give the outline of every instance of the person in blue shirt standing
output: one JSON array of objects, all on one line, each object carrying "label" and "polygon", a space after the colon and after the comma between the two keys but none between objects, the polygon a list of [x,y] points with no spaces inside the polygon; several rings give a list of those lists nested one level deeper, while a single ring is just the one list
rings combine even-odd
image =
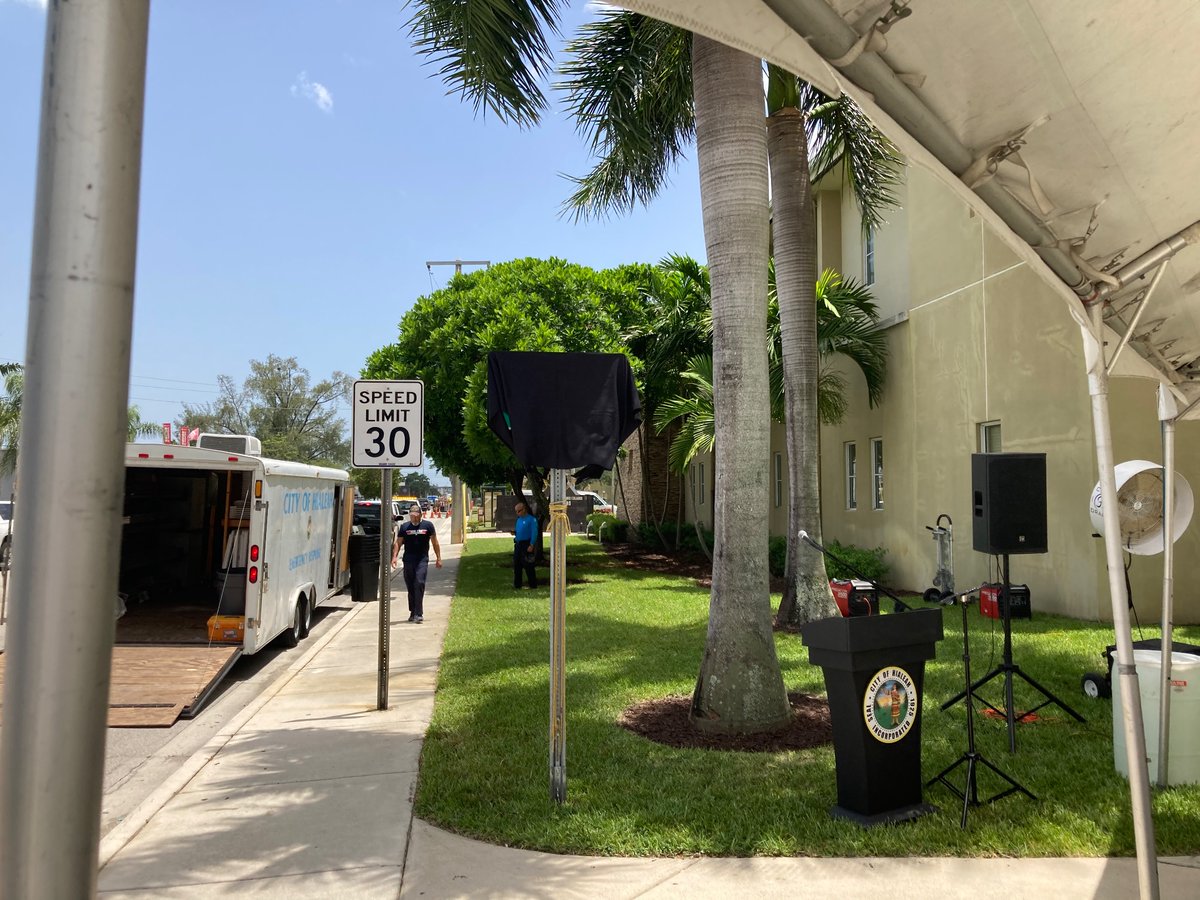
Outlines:
[{"label": "person in blue shirt standing", "polygon": [[403,571],[410,613],[408,623],[423,623],[423,599],[426,583],[429,551],[431,544],[436,556],[436,568],[442,568],[441,554],[434,523],[422,519],[422,511],[419,503],[413,503],[409,509],[409,519],[400,526],[398,536],[403,554]]},{"label": "person in blue shirt standing", "polygon": [[514,537],[513,569],[514,573],[514,589],[520,589],[522,585],[522,568],[527,576],[529,588],[533,589],[537,587],[535,564],[536,549],[539,529],[536,517],[529,513],[528,508],[523,501],[518,501],[514,507],[517,516]]}]

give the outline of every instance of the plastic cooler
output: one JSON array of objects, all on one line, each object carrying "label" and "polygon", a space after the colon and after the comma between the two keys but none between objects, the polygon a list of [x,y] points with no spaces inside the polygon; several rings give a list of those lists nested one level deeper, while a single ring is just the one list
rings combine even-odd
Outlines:
[{"label": "plastic cooler", "polygon": [[[1200,782],[1200,656],[1175,652],[1171,656],[1171,690],[1168,785]],[[1162,671],[1161,650],[1136,649],[1133,653],[1140,689],[1149,775],[1152,782],[1158,777],[1158,744]],[[1122,702],[1118,678],[1114,676],[1112,689],[1114,761],[1117,772],[1128,777]]]}]

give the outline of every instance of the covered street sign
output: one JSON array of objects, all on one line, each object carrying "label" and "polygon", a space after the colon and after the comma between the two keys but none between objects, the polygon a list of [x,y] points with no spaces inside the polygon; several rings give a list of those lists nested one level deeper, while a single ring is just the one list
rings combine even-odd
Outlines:
[{"label": "covered street sign", "polygon": [[418,380],[356,380],[353,385],[352,404],[352,465],[359,468],[402,467],[420,467],[423,459],[423,383]]}]

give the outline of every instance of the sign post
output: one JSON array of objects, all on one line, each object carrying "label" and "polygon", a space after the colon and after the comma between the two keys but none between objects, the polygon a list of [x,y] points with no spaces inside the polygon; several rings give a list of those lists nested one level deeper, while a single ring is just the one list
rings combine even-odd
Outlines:
[{"label": "sign post", "polygon": [[380,570],[379,646],[377,710],[388,708],[388,682],[390,639],[390,589],[393,528],[392,511],[392,468],[397,467],[420,467],[423,457],[423,383],[417,380],[356,380],[353,385],[352,404],[352,465],[357,468],[380,468],[382,479],[380,521]]}]

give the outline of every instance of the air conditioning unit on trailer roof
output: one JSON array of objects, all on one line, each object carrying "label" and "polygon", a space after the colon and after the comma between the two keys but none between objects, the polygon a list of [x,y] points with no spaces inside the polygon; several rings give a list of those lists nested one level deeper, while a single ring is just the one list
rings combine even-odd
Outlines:
[{"label": "air conditioning unit on trailer roof", "polygon": [[261,456],[262,452],[261,442],[257,437],[246,435],[220,434],[214,433],[201,433],[197,440],[196,446],[203,448],[217,450],[224,452],[253,456]]}]

